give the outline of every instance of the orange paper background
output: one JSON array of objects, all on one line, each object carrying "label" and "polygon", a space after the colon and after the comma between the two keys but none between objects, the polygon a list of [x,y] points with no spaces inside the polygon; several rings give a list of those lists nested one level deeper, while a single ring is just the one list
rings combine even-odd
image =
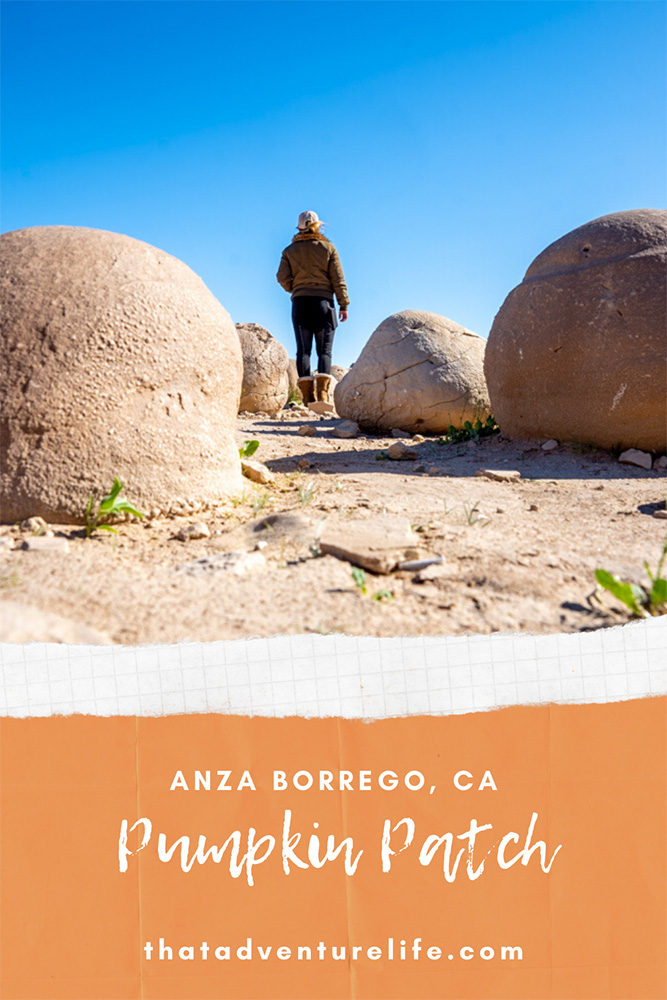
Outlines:
[{"label": "orange paper background", "polygon": [[[200,715],[162,717],[4,719],[0,724],[2,817],[2,997],[7,998],[451,998],[607,998],[647,1000],[666,996],[666,898],[667,698],[652,698],[606,705],[522,707],[461,716],[409,718],[367,722],[332,719],[272,719]],[[540,815],[533,840],[545,839],[550,852],[564,845],[547,876],[535,856],[528,865],[501,871],[490,852],[482,877],[470,882],[462,868],[453,884],[443,878],[441,862],[423,868],[417,861],[419,847],[428,834],[464,833],[473,817],[494,827],[476,849],[475,865],[499,838],[513,829],[524,839],[532,811]],[[230,877],[227,864],[209,863],[182,873],[176,859],[161,864],[155,850],[158,836],[206,835],[208,847],[250,826],[279,840],[272,858],[255,869],[255,885]],[[272,770],[423,771],[427,786],[422,791],[272,791]],[[300,856],[317,821],[319,833],[350,837],[364,853],[355,876],[345,876],[340,859],[320,869],[282,871],[279,853],[284,809],[293,810],[292,829],[303,832]],[[444,949],[441,960],[375,961],[279,960],[274,953],[280,945],[350,945],[386,947],[387,937]],[[244,769],[251,771],[257,791],[168,791],[177,769],[191,778],[195,770],[230,770],[235,784]],[[274,949],[268,961],[180,961],[176,950],[183,945],[243,945],[247,938]],[[416,822],[415,842],[382,873],[379,851],[383,822],[407,816]],[[118,872],[118,837],[122,818],[132,822],[143,815],[153,822],[153,842]],[[464,768],[478,779],[490,768],[499,790],[456,791],[451,778]],[[521,945],[524,961],[481,960],[479,948]],[[174,950],[174,961],[145,960],[141,946],[162,937]],[[463,945],[476,949],[471,962],[458,957]]]}]

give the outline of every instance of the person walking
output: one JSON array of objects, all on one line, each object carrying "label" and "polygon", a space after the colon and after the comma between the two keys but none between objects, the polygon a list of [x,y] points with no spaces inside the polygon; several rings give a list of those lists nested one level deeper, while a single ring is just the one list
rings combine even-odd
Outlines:
[{"label": "person walking", "polygon": [[[305,211],[299,215],[296,234],[289,246],[284,249],[276,277],[281,286],[292,296],[292,318],[297,345],[296,360],[299,387],[305,404],[315,401],[331,402],[331,353],[337,321],[334,297],[338,300],[340,322],[347,321],[349,300],[342,267],[336,248],[322,231],[323,223],[314,211]],[[311,377],[310,360],[314,338],[318,359],[317,373]]]}]

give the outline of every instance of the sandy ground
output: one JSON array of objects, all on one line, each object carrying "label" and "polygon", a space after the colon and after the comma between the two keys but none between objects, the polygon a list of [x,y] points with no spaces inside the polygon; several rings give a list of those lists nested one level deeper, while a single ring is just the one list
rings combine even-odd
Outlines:
[{"label": "sandy ground", "polygon": [[[418,461],[390,461],[379,457],[395,439],[363,436],[345,441],[331,435],[337,420],[287,412],[279,419],[239,417],[237,440],[260,439],[257,456],[276,473],[269,487],[248,482],[243,495],[200,513],[119,525],[118,536],[102,532],[87,540],[79,526],[53,526],[53,532],[69,540],[69,552],[32,552],[19,548],[29,531],[6,524],[0,530],[16,547],[0,551],[0,600],[51,612],[102,633],[110,641],[123,644],[211,640],[305,632],[379,635],[440,635],[520,630],[535,633],[564,632],[605,627],[628,619],[612,611],[613,600],[594,612],[586,600],[595,587],[593,572],[599,566],[639,582],[645,577],[644,560],[655,566],[667,531],[667,522],[654,514],[664,506],[667,484],[664,473],[622,465],[608,453],[563,445],[547,454],[538,442],[508,441],[497,435],[478,442],[443,446],[433,437],[416,446]],[[324,524],[374,517],[383,513],[408,517],[425,553],[444,557],[442,565],[423,572],[407,571],[378,576],[366,573],[366,595],[355,583],[349,563],[318,552],[316,539]],[[268,542],[260,549],[267,565],[239,576],[227,571],[192,576],[178,567],[202,557],[232,549],[254,550],[259,540]],[[204,520],[211,537],[184,542],[175,538],[180,527]],[[498,482],[475,475],[480,468],[520,471],[520,481]],[[275,522],[278,530],[266,530],[264,518],[280,513],[295,515]],[[316,436],[302,437],[296,433],[305,422],[316,427]]]}]

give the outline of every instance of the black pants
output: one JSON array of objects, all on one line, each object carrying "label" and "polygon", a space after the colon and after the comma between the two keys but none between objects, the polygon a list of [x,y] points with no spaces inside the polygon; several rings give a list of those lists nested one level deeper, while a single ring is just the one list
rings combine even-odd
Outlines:
[{"label": "black pants", "polygon": [[316,296],[297,296],[292,301],[292,318],[296,339],[296,364],[299,377],[306,377],[310,375],[310,358],[314,336],[318,359],[318,372],[329,374],[331,370],[331,354],[337,319],[334,303],[329,299]]}]

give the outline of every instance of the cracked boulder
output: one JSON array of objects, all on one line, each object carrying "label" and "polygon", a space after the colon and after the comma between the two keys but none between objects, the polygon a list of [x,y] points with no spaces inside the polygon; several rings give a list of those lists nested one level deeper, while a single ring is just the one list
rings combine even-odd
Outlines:
[{"label": "cracked boulder", "polygon": [[154,247],[124,235],[84,228],[56,226],[22,229],[1,236],[0,309],[2,316],[3,363],[0,378],[3,405],[1,426],[0,507],[4,522],[39,515],[51,523],[81,521],[91,492],[99,498],[108,493],[116,476],[126,485],[122,496],[141,511],[159,508],[165,512],[185,503],[196,507],[242,490],[240,461],[234,435],[242,377],[241,351],[232,319],[200,279],[187,265]]},{"label": "cracked boulder", "polygon": [[358,360],[335,388],[335,407],[340,416],[357,422],[362,429],[390,431],[395,428],[411,432],[443,433],[452,425],[460,429],[466,421],[485,420],[490,411],[483,371],[485,340],[451,320],[433,313],[410,310],[390,316],[382,322],[367,342]]},{"label": "cracked boulder", "polygon": [[254,413],[261,412],[273,415],[283,408],[287,401],[290,384],[288,352],[272,335],[267,329],[255,323],[241,323],[236,325],[243,355],[243,382],[239,410]]},{"label": "cracked boulder", "polygon": [[591,444],[603,448],[636,448],[647,451],[664,451],[667,446],[666,332],[667,328],[667,211],[646,209],[609,214],[577,228],[547,247],[531,264],[521,284],[508,295],[496,317],[488,340],[485,368],[494,416],[506,435],[522,438],[547,438]]}]

